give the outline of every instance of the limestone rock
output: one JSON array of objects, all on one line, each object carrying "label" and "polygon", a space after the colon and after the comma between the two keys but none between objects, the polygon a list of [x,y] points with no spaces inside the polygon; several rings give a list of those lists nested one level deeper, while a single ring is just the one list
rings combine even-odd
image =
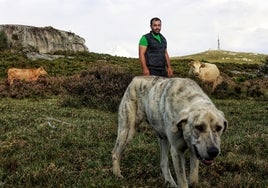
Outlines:
[{"label": "limestone rock", "polygon": [[20,50],[28,52],[33,52],[46,53],[50,54],[58,51],[75,52],[87,52],[88,50],[85,44],[85,40],[81,37],[71,32],[64,31],[56,29],[50,26],[46,27],[39,27],[20,25],[0,25],[0,32],[2,31],[6,34],[8,46],[11,50]]}]

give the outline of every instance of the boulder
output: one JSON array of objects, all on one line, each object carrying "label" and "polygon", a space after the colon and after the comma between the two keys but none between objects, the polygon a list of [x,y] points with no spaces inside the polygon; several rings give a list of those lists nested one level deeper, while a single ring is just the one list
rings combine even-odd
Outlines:
[{"label": "boulder", "polygon": [[7,45],[9,49],[19,51],[45,53],[51,54],[55,52],[61,51],[68,52],[88,52],[88,49],[85,44],[85,40],[81,37],[71,32],[59,30],[54,28],[50,26],[44,27],[40,27],[20,25],[0,25],[0,32],[5,33],[7,40]]}]

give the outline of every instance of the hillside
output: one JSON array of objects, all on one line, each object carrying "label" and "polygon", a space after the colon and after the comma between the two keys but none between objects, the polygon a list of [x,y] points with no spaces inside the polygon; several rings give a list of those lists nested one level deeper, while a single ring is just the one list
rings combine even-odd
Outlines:
[{"label": "hillside", "polygon": [[[141,75],[141,68],[138,58],[127,58],[89,52],[69,53],[59,53],[49,56],[37,55],[33,58],[22,52],[14,53],[0,50],[0,157],[0,170],[1,178],[0,187],[130,187],[168,187],[161,175],[159,148],[155,133],[152,128],[145,123],[137,128],[135,137],[129,144],[122,157],[122,172],[124,178],[116,178],[112,172],[112,161],[111,152],[114,146],[117,135],[118,116],[117,112],[120,101],[128,84],[135,75]],[[261,64],[257,63],[240,62],[236,63],[227,58],[215,62],[224,78],[224,82],[214,92],[209,95],[215,104],[224,114],[228,122],[228,127],[222,138],[221,153],[211,166],[200,164],[199,173],[199,183],[196,187],[215,188],[229,188],[246,187],[263,188],[268,186],[268,125],[268,77],[259,75]],[[16,80],[13,85],[7,84],[7,70],[12,67],[23,68],[30,68],[43,66],[48,73],[47,77],[42,75],[38,80],[30,82]],[[212,55],[206,52],[182,57],[172,58],[171,62],[174,72],[174,76],[187,77],[191,59],[201,59],[212,61]],[[189,153],[185,153],[186,170],[189,175]],[[170,160],[171,173],[175,176],[171,161]]]},{"label": "hillside", "polygon": [[262,62],[267,55],[268,57],[268,55],[255,53],[240,52],[236,52],[221,50],[210,50],[199,53],[193,54],[192,54],[184,56],[174,57],[171,59],[187,59],[204,60],[210,62],[217,62],[222,63],[226,62],[230,63],[249,64],[258,64]]},{"label": "hillside", "polygon": [[[138,58],[128,58],[88,52],[57,54],[55,58],[49,58],[33,59],[22,53],[11,53],[7,51],[3,52],[0,51],[0,89],[1,97],[9,97],[16,98],[48,96],[59,95],[68,93],[72,95],[77,92],[77,97],[83,104],[84,98],[80,96],[82,88],[82,93],[85,97],[92,96],[91,91],[98,91],[97,98],[103,94],[103,88],[107,91],[107,84],[112,88],[109,92],[115,93],[116,102],[111,102],[116,105],[121,96],[117,96],[117,91],[124,91],[131,77],[142,74],[140,64]],[[264,67],[259,63],[265,59],[265,55],[256,54],[251,56],[251,61],[240,61],[237,63],[228,58],[234,53],[233,58],[249,58],[250,53],[240,53],[219,51],[222,53],[214,51],[190,55],[171,59],[171,63],[173,68],[174,77],[188,77],[189,67],[188,63],[193,59],[199,59],[216,63],[224,79],[222,84],[211,94],[218,98],[257,97],[262,97],[267,98],[268,94],[268,85],[267,72],[260,74],[261,67]],[[10,88],[7,83],[7,70],[12,67],[21,68],[35,68],[43,66],[48,73],[47,77],[40,79],[36,82],[30,83],[18,81]],[[210,88],[205,85],[201,86],[205,91],[210,92]],[[221,58],[221,63],[219,60],[222,54],[230,54],[225,59]],[[119,86],[117,83],[124,83],[125,85]],[[119,88],[113,87],[116,84]],[[111,95],[106,95],[113,99]],[[93,86],[97,88],[92,90]],[[88,99],[95,101],[96,99]]]}]

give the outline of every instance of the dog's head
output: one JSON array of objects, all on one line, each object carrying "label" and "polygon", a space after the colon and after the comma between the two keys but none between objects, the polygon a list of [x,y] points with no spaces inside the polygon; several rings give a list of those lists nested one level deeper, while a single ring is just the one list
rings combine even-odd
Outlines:
[{"label": "dog's head", "polygon": [[206,108],[195,110],[190,110],[184,111],[180,113],[180,119],[177,124],[178,129],[182,129],[184,138],[188,145],[195,154],[198,159],[206,165],[210,165],[213,161],[213,159],[217,157],[220,152],[220,144],[221,140],[220,138],[222,134],[227,128],[227,121],[224,116],[223,112],[213,108],[214,109]]}]

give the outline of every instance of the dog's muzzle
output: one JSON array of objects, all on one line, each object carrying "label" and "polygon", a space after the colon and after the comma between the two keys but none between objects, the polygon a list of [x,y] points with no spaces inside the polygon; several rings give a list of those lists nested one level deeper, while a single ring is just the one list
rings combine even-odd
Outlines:
[{"label": "dog's muzzle", "polygon": [[219,149],[215,147],[212,147],[208,148],[207,153],[208,153],[208,157],[206,158],[201,157],[201,156],[198,151],[197,147],[194,145],[193,145],[195,153],[197,157],[203,164],[207,165],[211,165],[213,163],[213,159],[217,157],[219,153]]}]

